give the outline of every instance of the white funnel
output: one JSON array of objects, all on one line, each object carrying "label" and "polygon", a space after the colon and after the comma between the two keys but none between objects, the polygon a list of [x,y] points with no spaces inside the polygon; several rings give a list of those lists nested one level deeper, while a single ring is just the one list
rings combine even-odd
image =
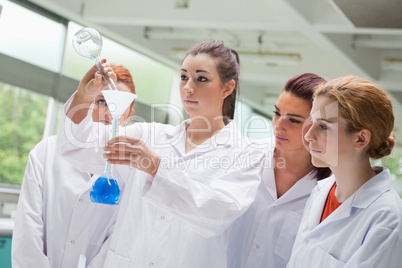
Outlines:
[{"label": "white funnel", "polygon": [[108,107],[110,111],[113,116],[119,116],[123,115],[125,111],[129,106],[135,99],[137,97],[136,94],[130,93],[125,91],[111,90],[103,90],[101,91],[107,103]]}]

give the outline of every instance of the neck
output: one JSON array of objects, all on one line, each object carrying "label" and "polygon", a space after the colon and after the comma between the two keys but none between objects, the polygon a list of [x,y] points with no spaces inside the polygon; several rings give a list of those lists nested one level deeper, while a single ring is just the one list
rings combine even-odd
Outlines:
[{"label": "neck", "polygon": [[282,151],[275,149],[274,166],[275,169],[283,169],[296,174],[303,174],[302,178],[303,177],[314,169],[314,167],[311,162],[311,157],[309,153],[303,148],[302,150],[287,152]]},{"label": "neck", "polygon": [[365,161],[361,161],[357,163],[349,161],[346,165],[339,165],[336,167],[330,167],[335,177],[337,185],[335,192],[335,196],[338,202],[342,203],[357,191],[363,184],[376,175],[372,168],[368,159]]},{"label": "neck", "polygon": [[190,151],[198,145],[210,138],[216,133],[220,131],[225,125],[225,124],[222,118],[218,119],[209,119],[204,117],[202,118],[196,118],[192,117],[188,126],[186,130],[186,152]]},{"label": "neck", "polygon": [[301,179],[313,170],[314,170],[314,166],[312,165],[310,160],[311,158],[309,153],[303,148],[303,151],[299,150],[290,152],[283,152],[275,149],[274,162],[274,170],[276,186],[277,197],[279,198],[289,190],[297,181]]}]

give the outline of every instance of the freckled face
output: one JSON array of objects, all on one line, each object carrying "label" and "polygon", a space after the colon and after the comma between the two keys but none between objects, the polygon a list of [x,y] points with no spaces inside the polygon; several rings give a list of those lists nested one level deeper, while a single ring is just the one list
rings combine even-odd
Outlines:
[{"label": "freckled face", "polygon": [[[94,108],[92,114],[92,118],[94,122],[99,122],[108,125],[112,124],[112,114],[111,114],[104,97],[101,93],[97,96],[96,95]],[[124,124],[125,121],[128,120],[131,115],[133,111],[130,106],[120,118],[120,124]],[[119,91],[125,91],[131,93],[130,89],[127,85],[122,82],[117,82],[116,85]],[[108,90],[107,86],[101,90]]]}]

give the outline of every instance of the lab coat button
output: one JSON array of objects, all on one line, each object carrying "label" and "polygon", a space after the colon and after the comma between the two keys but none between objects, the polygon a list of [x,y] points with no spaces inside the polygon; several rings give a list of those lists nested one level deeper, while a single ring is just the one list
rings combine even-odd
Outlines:
[{"label": "lab coat button", "polygon": [[83,202],[83,199],[79,199],[79,202]]},{"label": "lab coat button", "polygon": [[305,245],[306,245],[310,242],[307,240],[304,241]]},{"label": "lab coat button", "polygon": [[71,240],[70,243],[73,244],[76,242],[73,240]]},{"label": "lab coat button", "polygon": [[150,261],[149,266],[153,266],[153,262],[151,262]]},{"label": "lab coat button", "polygon": [[163,216],[160,217],[162,221],[163,220],[166,218]]},{"label": "lab coat button", "polygon": [[256,246],[257,249],[261,247],[260,246],[258,243]]}]

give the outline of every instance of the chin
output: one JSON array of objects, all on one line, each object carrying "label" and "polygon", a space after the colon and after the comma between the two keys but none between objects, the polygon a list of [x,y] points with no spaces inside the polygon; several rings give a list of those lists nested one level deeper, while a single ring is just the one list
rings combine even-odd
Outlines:
[{"label": "chin", "polygon": [[317,157],[312,156],[311,159],[312,164],[316,167],[319,168],[325,168],[329,167],[329,164],[322,160],[317,158]]}]

